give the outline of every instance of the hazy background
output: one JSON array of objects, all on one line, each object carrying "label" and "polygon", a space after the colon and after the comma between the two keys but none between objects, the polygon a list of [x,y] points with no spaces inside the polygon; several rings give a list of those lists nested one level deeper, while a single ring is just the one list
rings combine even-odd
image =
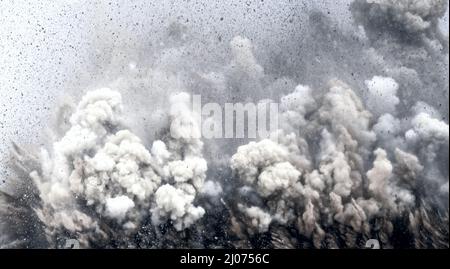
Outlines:
[{"label": "hazy background", "polygon": [[[11,141],[15,141],[21,144],[39,146],[46,127],[55,111],[55,105],[68,96],[78,97],[88,88],[101,83],[102,79],[106,79],[110,59],[118,57],[132,64],[137,60],[135,51],[158,45],[158,37],[172,22],[180,22],[196,32],[199,37],[203,35],[217,40],[213,49],[226,48],[232,37],[239,35],[248,37],[258,48],[257,53],[264,53],[263,48],[268,47],[275,51],[296,38],[300,38],[308,26],[306,23],[309,10],[318,9],[332,17],[344,28],[351,24],[351,15],[347,8],[352,0],[290,1],[285,0],[225,1],[210,0],[206,1],[146,1],[142,0],[134,1],[16,1],[0,0],[0,173],[0,185],[8,173],[6,167]],[[441,25],[448,34],[448,12]]]}]

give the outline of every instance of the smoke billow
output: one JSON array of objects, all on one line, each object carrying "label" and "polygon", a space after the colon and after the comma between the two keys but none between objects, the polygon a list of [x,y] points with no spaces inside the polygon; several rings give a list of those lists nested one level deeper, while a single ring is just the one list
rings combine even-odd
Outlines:
[{"label": "smoke billow", "polygon": [[[275,226],[270,232],[275,233],[292,226],[300,236],[308,238],[313,247],[362,247],[371,238],[380,238],[383,245],[387,247],[399,246],[403,244],[420,247],[422,242],[421,232],[429,221],[422,208],[431,203],[438,212],[448,219],[448,206],[428,200],[431,195],[440,196],[443,202],[448,198],[448,175],[437,176],[438,168],[432,166],[440,154],[447,155],[449,139],[448,125],[424,112],[411,115],[404,125],[380,142],[376,138],[393,129],[377,121],[348,86],[340,81],[332,81],[325,95],[313,96],[314,91],[301,85],[290,95],[283,97],[281,101],[282,110],[281,119],[283,128],[270,139],[241,146],[231,160],[231,167],[244,188],[250,187],[257,197],[249,206],[239,205],[245,215],[242,219],[244,227],[252,233],[269,231],[269,222]],[[446,246],[447,232],[436,232],[431,244],[436,247]],[[376,77],[371,81],[386,80],[390,93],[397,85],[392,79]],[[401,121],[390,114],[383,114],[381,121]],[[386,82],[376,86],[368,83],[369,88],[380,87],[377,91],[386,91]],[[388,99],[384,112],[393,111]],[[299,245],[298,237],[292,235],[294,245]],[[401,237],[408,232],[407,243]],[[390,99],[398,100],[393,94]],[[447,225],[444,220],[441,228]],[[392,138],[396,143],[390,143]]]},{"label": "smoke billow", "polygon": [[[14,145],[12,155],[14,176],[9,179],[11,188],[0,192],[0,248],[60,248],[65,239],[76,239],[86,248],[363,248],[369,239],[378,239],[384,248],[448,248],[449,146],[448,105],[441,102],[448,97],[448,39],[437,26],[448,7],[448,1],[382,0],[354,0],[350,7],[355,23],[350,29],[339,28],[332,19],[317,11],[309,13],[310,30],[306,36],[283,45],[286,53],[277,54],[278,46],[261,48],[245,37],[232,37],[224,49],[207,50],[217,43],[176,23],[172,24],[160,45],[134,55],[151,55],[153,62],[137,60],[128,65],[127,71],[112,69],[107,79],[96,83],[107,87],[85,92],[78,105],[63,105],[58,112],[56,127],[50,129],[49,141],[37,150]],[[280,104],[279,128],[266,139],[256,141],[201,138],[202,127],[191,105],[191,94],[200,94],[209,101],[268,101]]]},{"label": "smoke billow", "polygon": [[[189,95],[182,92],[171,97],[171,106],[168,112],[171,123],[171,130],[178,139],[169,138],[164,142],[159,140],[154,142],[151,149],[147,150],[138,137],[128,130],[123,128],[120,117],[122,110],[122,98],[118,92],[105,88],[86,93],[70,119],[70,128],[61,139],[54,143],[50,152],[42,148],[38,161],[40,168],[29,172],[29,187],[33,186],[40,206],[34,209],[34,213],[44,228],[49,241],[61,234],[70,234],[77,237],[86,247],[91,241],[111,239],[109,233],[115,229],[126,235],[142,225],[143,220],[151,218],[151,223],[156,226],[163,222],[170,220],[178,231],[188,228],[206,213],[202,207],[193,205],[197,193],[202,191],[206,176],[207,164],[201,153],[203,145],[198,139],[192,139],[193,133],[200,132],[189,107]],[[17,156],[20,160],[28,156]],[[32,168],[24,165],[23,170]]]},{"label": "smoke billow", "polygon": [[[356,20],[362,23],[367,31],[371,33],[383,31],[386,34],[418,41],[422,41],[425,39],[436,39],[440,42],[444,43],[445,41],[438,28],[439,18],[444,16],[448,2],[444,0],[432,1],[402,0],[358,0],[353,3],[352,6]],[[375,35],[369,35],[370,38],[376,38]]]}]

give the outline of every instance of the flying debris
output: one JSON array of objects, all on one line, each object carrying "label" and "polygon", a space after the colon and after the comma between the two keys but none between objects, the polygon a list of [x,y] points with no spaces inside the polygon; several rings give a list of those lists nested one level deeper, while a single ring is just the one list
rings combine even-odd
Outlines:
[{"label": "flying debris", "polygon": [[[370,238],[379,238],[384,247],[413,247],[420,244],[421,237],[415,232],[426,229],[423,222],[415,222],[430,203],[435,203],[428,195],[439,193],[445,197],[443,190],[448,183],[448,177],[438,181],[429,169],[434,170],[430,165],[422,166],[430,160],[435,162],[436,154],[448,154],[448,125],[432,117],[418,125],[419,118],[431,116],[424,113],[409,117],[411,122],[398,131],[398,136],[390,139],[402,140],[393,147],[380,148],[375,131],[371,130],[371,122],[376,122],[369,111],[364,108],[361,101],[349,87],[340,81],[332,81],[328,92],[323,96],[312,97],[312,89],[300,85],[292,95],[282,98],[281,106],[286,108],[281,119],[286,124],[285,128],[274,134],[272,139],[241,146],[231,160],[231,167],[243,188],[251,188],[258,197],[256,205],[237,205],[244,214],[243,226],[255,233],[269,232],[272,223],[274,232],[279,234],[278,229],[295,229],[291,236],[295,238],[302,236],[315,248],[341,247],[361,249]],[[435,210],[446,216],[438,225],[446,232],[436,232],[436,237],[427,238],[435,244],[445,246],[444,239],[447,234],[448,208],[434,205]],[[396,82],[389,78],[390,87],[396,88]],[[299,101],[297,105],[292,105],[293,94]],[[433,148],[432,153],[418,145]],[[293,124],[292,115],[301,120]],[[413,131],[418,126],[422,136]],[[428,187],[428,194],[421,189]],[[390,99],[396,100],[395,93]],[[298,247],[305,242],[297,242]],[[376,76],[372,81],[381,79]],[[411,144],[410,139],[417,139]]]},{"label": "flying debris", "polygon": [[[252,35],[252,25],[244,24],[246,32],[227,26],[210,31],[210,23],[204,29],[184,17],[171,22],[159,19],[161,29],[145,28],[149,20],[133,30],[118,29],[132,24],[120,16],[120,27],[113,27],[115,20],[96,13],[91,22],[98,27],[98,40],[89,43],[89,59],[98,58],[86,82],[81,78],[63,93],[71,97],[54,106],[47,104],[57,116],[48,120],[40,144],[12,143],[7,176],[0,188],[0,248],[61,248],[71,239],[81,248],[189,248],[266,249],[319,248],[449,248],[449,212],[448,37],[438,25],[448,9],[448,0],[353,0],[348,11],[353,16],[347,25],[338,23],[340,17],[294,3],[292,23],[277,22],[270,34],[264,32],[264,26]],[[208,103],[231,104],[259,103],[279,105],[278,126],[265,138],[204,138],[202,122],[218,124],[211,115],[200,115],[193,108],[194,95]],[[114,42],[104,41],[112,39],[106,29],[113,30]],[[235,117],[229,126],[238,126]],[[241,121],[249,121],[248,111]],[[186,257],[186,263],[199,257]]]}]

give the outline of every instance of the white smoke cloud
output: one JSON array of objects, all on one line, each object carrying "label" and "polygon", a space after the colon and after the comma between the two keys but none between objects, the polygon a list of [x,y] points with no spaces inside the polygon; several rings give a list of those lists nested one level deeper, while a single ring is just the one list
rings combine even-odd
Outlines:
[{"label": "white smoke cloud", "polygon": [[257,207],[248,207],[248,208],[242,205],[239,205],[239,209],[242,211],[251,218],[251,225],[256,228],[259,232],[265,232],[267,231],[272,220],[272,217],[261,209]]},{"label": "white smoke cloud", "polygon": [[180,231],[192,225],[205,214],[205,210],[201,207],[196,207],[192,205],[195,198],[195,191],[189,188],[190,185],[184,186],[187,190],[180,188],[176,188],[167,184],[158,189],[155,195],[156,206],[152,210],[152,219],[154,223],[158,224],[161,217],[169,218],[173,222],[176,229]]},{"label": "white smoke cloud", "polygon": [[428,114],[422,112],[415,116],[412,121],[412,126],[413,128],[406,133],[407,140],[414,140],[418,138],[425,140],[434,140],[448,142],[449,136],[449,125],[437,119],[433,118]]},{"label": "white smoke cloud", "polygon": [[134,208],[135,204],[134,203],[129,197],[125,196],[121,196],[114,198],[110,198],[106,200],[106,215],[112,218],[116,218],[120,220],[125,218],[125,216],[130,209]]},{"label": "white smoke cloud", "polygon": [[[242,35],[230,39],[230,51],[223,52],[217,42],[207,43],[203,35],[192,37],[181,23],[170,25],[166,39],[159,44],[152,42],[151,60],[143,60],[138,52],[132,54],[134,59],[123,59],[121,52],[112,60],[113,72],[107,76],[105,84],[121,93],[105,88],[88,92],[74,110],[67,125],[62,124],[49,146],[42,149],[39,159],[30,161],[18,154],[17,166],[37,189],[28,207],[36,209],[37,221],[45,228],[46,242],[54,245],[58,236],[71,234],[85,246],[200,247],[210,241],[218,242],[213,247],[261,247],[256,241],[263,242],[263,247],[362,247],[368,238],[378,237],[387,248],[403,244],[418,247],[440,247],[449,245],[442,225],[448,222],[448,166],[444,165],[449,143],[445,109],[421,101],[425,96],[449,94],[442,82],[448,61],[443,60],[445,43],[434,24],[448,4],[444,1],[428,1],[358,0],[351,6],[356,22],[363,25],[355,39],[342,33],[320,16],[310,16],[313,30],[301,45],[292,37],[296,51],[289,46],[277,48],[284,54],[259,57],[267,48],[256,45]],[[209,98],[235,99],[280,98],[280,129],[268,139],[248,143],[232,151],[240,142],[202,141],[198,115],[191,110],[190,95],[185,92],[172,94],[178,90],[205,94]],[[2,226],[10,209],[0,205],[0,222]],[[408,242],[396,243],[399,228],[401,238],[408,237]],[[297,81],[308,81],[303,85],[295,86]],[[5,237],[0,236],[0,246]]]},{"label": "white smoke cloud", "polygon": [[[298,86],[293,93],[281,98],[283,113],[281,118],[283,130],[273,134],[271,140],[264,140],[239,147],[236,154],[231,158],[231,166],[241,184],[251,188],[260,196],[264,206],[255,207],[251,204],[239,206],[247,216],[243,219],[258,232],[277,231],[277,225],[292,225],[298,227],[298,232],[311,239],[315,247],[319,248],[325,245],[337,246],[339,242],[330,242],[325,232],[338,223],[350,228],[354,232],[349,231],[343,232],[347,239],[346,246],[354,246],[359,243],[353,233],[360,233],[368,238],[378,227],[373,223],[380,223],[385,227],[377,232],[389,245],[389,239],[394,233],[392,220],[409,214],[416,215],[418,186],[427,180],[423,172],[425,159],[421,159],[421,151],[426,149],[425,155],[434,154],[436,147],[430,150],[429,146],[419,146],[427,141],[438,141],[448,146],[448,125],[421,112],[407,120],[396,118],[390,114],[383,114],[377,121],[348,86],[339,81],[332,81],[328,91],[323,95],[312,96],[310,88],[305,86]],[[391,78],[375,77],[365,83],[369,89],[369,107],[386,97],[387,101],[384,107],[374,106],[376,114],[389,113],[396,114],[398,84]],[[404,136],[408,140],[415,138],[414,147],[408,148]],[[410,224],[412,234],[421,222]],[[375,148],[378,143],[389,148]],[[270,223],[264,225],[262,219]],[[413,151],[415,155],[404,150]],[[448,177],[444,184],[448,184]],[[380,92],[384,98],[379,97]]]},{"label": "white smoke cloud", "polygon": [[392,114],[396,111],[396,107],[400,102],[397,96],[397,91],[399,87],[398,83],[394,79],[376,76],[369,80],[365,81],[366,86],[368,89],[368,93],[369,95],[366,101],[368,109],[370,110],[372,114],[377,115],[388,113]]},{"label": "white smoke cloud", "polygon": [[[88,242],[96,234],[103,234],[97,219],[86,213],[88,209],[117,223],[123,225],[124,229],[135,229],[144,218],[151,214],[155,225],[170,220],[178,231],[188,228],[204,215],[204,209],[193,205],[197,192],[202,191],[208,165],[201,155],[203,145],[198,134],[198,127],[189,109],[190,96],[184,93],[175,95],[171,98],[170,115],[172,133],[180,136],[170,137],[167,142],[155,141],[150,151],[144,146],[139,138],[127,129],[120,129],[122,104],[119,92],[104,88],[86,94],[71,117],[71,127],[59,141],[55,142],[51,151],[42,150],[42,173],[32,172],[32,178],[35,182],[42,200],[42,207],[37,209],[39,217],[46,226],[49,235],[62,229],[83,234],[83,243]],[[90,234],[93,229],[94,235]]]}]

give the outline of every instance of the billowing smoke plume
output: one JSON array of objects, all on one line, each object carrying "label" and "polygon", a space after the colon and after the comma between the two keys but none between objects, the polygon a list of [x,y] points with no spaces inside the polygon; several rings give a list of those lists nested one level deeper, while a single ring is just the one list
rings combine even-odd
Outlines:
[{"label": "billowing smoke plume", "polygon": [[[354,17],[362,23],[367,31],[374,32],[384,31],[390,34],[397,35],[401,32],[403,39],[422,40],[426,38],[435,39],[442,39],[438,41],[444,42],[443,37],[438,28],[438,19],[444,15],[448,5],[448,1],[442,0],[429,1],[417,0],[358,0],[353,3]],[[374,36],[369,36],[372,38],[377,38]]]},{"label": "billowing smoke plume", "polygon": [[[394,118],[389,112],[395,112],[397,83],[391,78],[374,77],[367,85],[370,95],[385,93],[386,102],[382,107],[380,103],[376,110],[381,115],[378,121],[363,105],[352,89],[340,81],[332,81],[327,93],[315,97],[313,89],[301,85],[291,94],[281,98],[282,116],[282,129],[270,139],[241,146],[231,160],[231,167],[243,185],[242,190],[255,196],[248,205],[239,204],[239,208],[244,214],[243,222],[250,233],[278,232],[285,227],[293,227],[299,235],[309,239],[315,248],[342,246],[342,239],[345,247],[363,247],[369,238],[379,238],[386,247],[394,247],[399,241],[400,234],[409,233],[407,244],[420,248],[422,240],[420,232],[428,224],[430,216],[423,215],[423,207],[427,206],[431,195],[442,197],[442,201],[448,200],[448,170],[442,170],[430,164],[438,162],[439,155],[448,155],[449,137],[448,125],[424,112],[411,111],[410,120]],[[447,245],[447,232],[437,232],[431,244],[436,247]],[[442,214],[449,208],[442,203],[441,208],[434,208]],[[385,121],[404,121],[403,126],[392,123],[393,127]],[[302,244],[293,235],[294,245]],[[399,222],[404,227],[398,232]]]},{"label": "billowing smoke plume", "polygon": [[404,111],[415,104],[417,98],[436,107],[444,117],[448,118],[448,103],[439,101],[442,98],[449,99],[448,62],[448,33],[445,34],[439,26],[439,20],[448,9],[448,1],[394,0],[355,0],[351,6],[352,13],[357,24],[362,26],[370,46],[364,53],[364,58],[379,68],[379,72],[385,76],[394,78],[399,84],[400,89],[397,96],[401,99],[399,111]]},{"label": "billowing smoke plume", "polygon": [[[215,39],[190,31],[180,23],[171,24],[161,42],[132,54],[134,60],[123,68],[121,54],[109,62],[113,66],[106,76],[93,84],[96,90],[87,91],[76,106],[62,106],[57,118],[57,125],[38,151],[15,145],[12,156],[14,174],[10,190],[0,191],[0,248],[60,248],[66,239],[76,239],[86,248],[363,248],[368,239],[378,239],[384,248],[448,248],[449,150],[448,99],[448,38],[438,29],[438,22],[448,7],[447,1],[383,0],[354,0],[350,7],[355,23],[351,29],[340,29],[332,18],[316,11],[309,13],[309,27],[304,36],[293,32],[291,41],[278,45],[270,35],[265,48],[242,36],[230,37],[225,48],[220,47]],[[279,128],[265,140],[202,140],[199,118],[191,108],[191,94],[201,94],[205,101],[219,102],[276,101],[280,106]],[[152,60],[139,59],[143,54]]]},{"label": "billowing smoke plume", "polygon": [[203,143],[198,139],[199,127],[190,108],[190,96],[184,92],[171,96],[169,115],[171,123],[170,128],[172,135],[164,142],[159,140],[154,142],[150,150],[146,149],[138,137],[123,127],[121,120],[122,102],[121,96],[118,92],[106,88],[86,93],[70,119],[70,128],[61,139],[54,143],[50,151],[42,149],[39,159],[40,167],[30,173],[30,185],[34,186],[41,202],[34,210],[51,242],[53,237],[66,233],[77,237],[87,248],[93,240],[110,239],[109,231],[126,234],[140,228],[145,220],[151,217],[151,223],[156,226],[170,221],[178,232],[187,229],[203,216],[206,212],[202,207],[194,205],[195,198],[203,189],[207,168],[206,160],[202,156]]}]

